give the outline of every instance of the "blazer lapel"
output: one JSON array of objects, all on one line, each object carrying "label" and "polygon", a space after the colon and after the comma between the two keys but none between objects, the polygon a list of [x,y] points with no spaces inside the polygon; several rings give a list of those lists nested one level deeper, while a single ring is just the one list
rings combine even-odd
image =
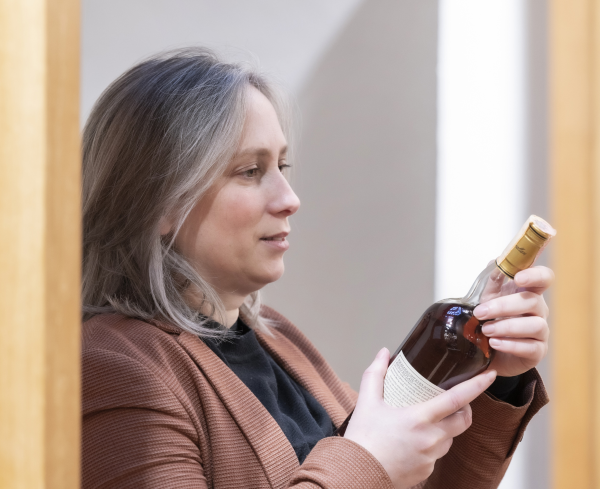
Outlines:
[{"label": "blazer lapel", "polygon": [[303,387],[322,405],[329,415],[336,428],[340,426],[347,417],[347,412],[337,400],[314,367],[302,352],[287,338],[276,330],[276,328],[272,328],[273,336],[256,332],[258,340],[274,359],[297,383]]},{"label": "blazer lapel", "polygon": [[299,466],[297,457],[293,448],[275,420],[256,397],[245,385],[198,337],[186,332],[182,332],[179,337],[179,342],[199,367],[213,387],[215,391],[255,451],[269,481],[274,488],[285,487],[293,472]]}]

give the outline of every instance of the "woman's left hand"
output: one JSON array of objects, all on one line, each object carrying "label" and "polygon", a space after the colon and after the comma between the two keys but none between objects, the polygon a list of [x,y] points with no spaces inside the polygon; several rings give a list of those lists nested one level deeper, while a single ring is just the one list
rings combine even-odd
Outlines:
[{"label": "woman's left hand", "polygon": [[516,293],[487,301],[477,306],[473,312],[479,320],[490,320],[483,325],[482,332],[490,338],[490,346],[497,351],[489,368],[496,370],[499,376],[508,377],[519,375],[537,366],[547,353],[549,333],[547,321],[549,310],[542,295],[550,286],[554,279],[554,272],[547,267],[537,266],[517,273],[514,280],[518,288]]}]

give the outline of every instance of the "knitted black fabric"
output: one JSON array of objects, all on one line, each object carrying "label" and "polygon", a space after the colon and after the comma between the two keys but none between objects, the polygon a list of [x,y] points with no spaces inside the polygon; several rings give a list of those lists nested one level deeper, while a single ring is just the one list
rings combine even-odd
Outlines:
[{"label": "knitted black fabric", "polygon": [[207,345],[240,379],[259,400],[279,425],[294,449],[301,464],[319,440],[332,435],[334,429],[331,419],[325,410],[312,395],[294,381],[272,358],[259,343],[254,333],[239,319],[231,329],[236,335],[230,339],[221,341],[205,340]]},{"label": "knitted black fabric", "polygon": [[497,377],[493,384],[488,388],[486,392],[493,395],[498,399],[518,407],[518,406],[522,405],[519,394],[522,389],[518,389],[520,383],[521,377],[520,375],[513,377]]}]

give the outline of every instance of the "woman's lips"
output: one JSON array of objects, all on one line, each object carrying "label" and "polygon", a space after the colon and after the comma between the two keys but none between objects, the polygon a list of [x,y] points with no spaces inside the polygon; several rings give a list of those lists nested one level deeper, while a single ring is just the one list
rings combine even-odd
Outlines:
[{"label": "woman's lips", "polygon": [[281,234],[270,237],[265,238],[261,238],[261,242],[273,249],[282,251],[286,251],[289,247],[289,243],[285,237],[288,233],[281,233]]}]

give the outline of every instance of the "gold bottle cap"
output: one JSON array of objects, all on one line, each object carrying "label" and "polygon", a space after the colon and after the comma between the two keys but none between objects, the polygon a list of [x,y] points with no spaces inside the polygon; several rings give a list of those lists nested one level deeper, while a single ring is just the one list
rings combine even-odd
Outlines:
[{"label": "gold bottle cap", "polygon": [[496,261],[496,264],[503,273],[512,279],[520,271],[531,267],[542,250],[552,238],[556,235],[556,231],[544,220],[538,216],[532,215],[525,223],[520,231]]}]

